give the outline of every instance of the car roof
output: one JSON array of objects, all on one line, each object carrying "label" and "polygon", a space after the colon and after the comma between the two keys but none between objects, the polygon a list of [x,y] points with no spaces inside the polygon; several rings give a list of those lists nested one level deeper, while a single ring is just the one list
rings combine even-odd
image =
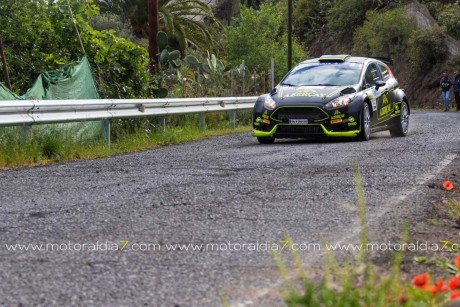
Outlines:
[{"label": "car roof", "polygon": [[[384,64],[383,62],[376,58],[366,57],[359,57],[347,55],[324,55],[318,58],[310,59],[301,62],[300,64],[312,63],[325,62],[341,62],[354,63],[358,63],[363,64],[369,61],[375,61]],[[387,60],[391,61],[390,59]]]}]

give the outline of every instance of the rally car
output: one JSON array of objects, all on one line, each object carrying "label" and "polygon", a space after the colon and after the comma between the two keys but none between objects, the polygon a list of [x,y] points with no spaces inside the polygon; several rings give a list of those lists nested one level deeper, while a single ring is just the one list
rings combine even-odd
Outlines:
[{"label": "rally car", "polygon": [[392,60],[380,58],[355,57],[348,55],[325,55],[317,58],[304,61],[290,71],[270,93],[260,96],[256,101],[253,112],[253,134],[260,143],[273,143],[276,138],[302,138],[345,137],[356,138],[363,141],[369,140],[371,133],[388,129],[393,137],[405,137],[408,132],[410,110],[408,100],[405,93],[400,87],[389,66]]}]

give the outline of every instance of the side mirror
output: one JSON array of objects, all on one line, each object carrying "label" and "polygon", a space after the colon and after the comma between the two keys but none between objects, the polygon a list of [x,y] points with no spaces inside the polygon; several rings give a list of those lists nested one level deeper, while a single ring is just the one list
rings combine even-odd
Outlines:
[{"label": "side mirror", "polygon": [[375,87],[377,91],[380,87],[382,87],[386,85],[386,82],[384,81],[379,80],[375,82]]}]

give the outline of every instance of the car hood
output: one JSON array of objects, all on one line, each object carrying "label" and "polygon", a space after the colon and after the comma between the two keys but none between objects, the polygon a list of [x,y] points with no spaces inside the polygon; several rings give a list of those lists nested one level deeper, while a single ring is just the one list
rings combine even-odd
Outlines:
[{"label": "car hood", "polygon": [[344,94],[356,92],[356,89],[352,86],[298,86],[300,87],[292,86],[286,86],[278,85],[271,93],[272,97],[277,103],[279,105],[288,105],[307,104],[322,105]]}]

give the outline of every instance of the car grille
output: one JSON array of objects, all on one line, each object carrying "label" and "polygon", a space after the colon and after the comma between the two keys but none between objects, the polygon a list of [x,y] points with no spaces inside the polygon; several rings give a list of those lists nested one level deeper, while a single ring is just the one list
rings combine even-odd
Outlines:
[{"label": "car grille", "polygon": [[282,107],[275,111],[273,115],[272,114],[273,119],[287,122],[291,119],[307,119],[311,121],[319,120],[327,118],[328,116],[318,108],[306,107],[298,107],[300,108],[294,107],[284,108]]},{"label": "car grille", "polygon": [[297,135],[302,136],[309,135],[322,134],[322,130],[320,126],[318,125],[279,125],[276,132],[279,135]]}]

